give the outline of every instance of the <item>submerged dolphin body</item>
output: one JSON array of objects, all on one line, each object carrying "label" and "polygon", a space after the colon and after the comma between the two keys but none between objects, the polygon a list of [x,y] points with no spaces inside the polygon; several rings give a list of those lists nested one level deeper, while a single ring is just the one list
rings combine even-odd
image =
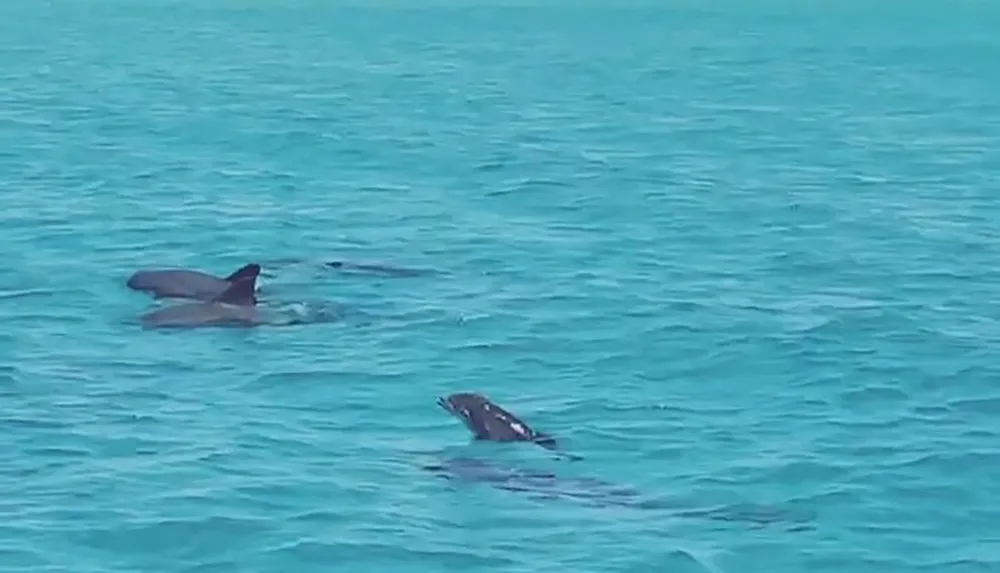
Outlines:
[{"label": "submerged dolphin body", "polygon": [[642,506],[643,501],[639,492],[631,487],[619,486],[593,478],[560,478],[549,472],[508,467],[483,459],[459,456],[447,458],[438,463],[425,465],[423,469],[433,472],[440,477],[461,482],[484,483],[501,490],[529,493],[531,497],[539,499],[570,499],[598,506]]},{"label": "submerged dolphin body", "polygon": [[410,277],[419,276],[427,272],[424,271],[393,266],[380,263],[364,263],[345,261],[328,261],[323,264],[327,267],[347,271],[358,271],[378,274],[395,277]]},{"label": "submerged dolphin body", "polygon": [[604,508],[625,508],[645,510],[664,510],[677,517],[696,518],[736,522],[748,522],[758,526],[782,523],[791,531],[809,530],[815,514],[811,511],[760,504],[733,504],[701,509],[684,508],[680,503],[661,498],[647,497],[633,487],[613,484],[599,479],[580,477],[561,477],[549,472],[511,468],[486,460],[467,457],[450,457],[433,464],[424,465],[423,469],[447,480],[465,483],[482,483],[500,490],[518,492],[538,500],[570,500],[589,507]]},{"label": "submerged dolphin body", "polygon": [[[531,442],[549,450],[558,451],[559,447],[555,439],[550,435],[536,431],[516,416],[493,402],[481,394],[464,392],[452,394],[446,397],[437,399],[437,404],[450,413],[462,420],[475,439],[505,442],[518,441]],[[581,459],[576,455],[559,452],[571,459]]]},{"label": "submerged dolphin body", "polygon": [[[219,278],[198,270],[182,269],[162,269],[137,271],[126,280],[126,285],[132,289],[151,293],[156,298],[184,298],[205,301],[211,301],[242,279],[251,278],[256,279],[262,270],[258,263],[249,263],[224,278]],[[251,293],[253,301],[257,302],[256,297]]]},{"label": "submerged dolphin body", "polygon": [[336,269],[343,272],[363,274],[371,274],[389,277],[414,277],[431,274],[431,271],[418,269],[400,267],[383,263],[371,262],[361,262],[344,260],[314,261],[297,258],[285,258],[266,261],[267,266],[281,266],[311,263],[328,268]]},{"label": "submerged dolphin body", "polygon": [[254,294],[256,275],[238,280],[212,300],[200,302],[190,302],[155,310],[141,316],[140,321],[144,327],[187,327],[210,326],[254,326],[262,323],[262,317],[256,305]]}]

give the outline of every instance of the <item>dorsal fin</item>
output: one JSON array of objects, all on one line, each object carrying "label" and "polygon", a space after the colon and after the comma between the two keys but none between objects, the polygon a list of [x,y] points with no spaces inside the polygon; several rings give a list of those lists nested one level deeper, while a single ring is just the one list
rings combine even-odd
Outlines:
[{"label": "dorsal fin", "polygon": [[251,277],[257,277],[261,270],[261,266],[256,263],[249,263],[226,277],[225,280],[232,282]]},{"label": "dorsal fin", "polygon": [[234,305],[245,306],[256,306],[255,288],[256,276],[251,276],[233,282],[228,288],[213,299],[213,302],[225,303]]}]

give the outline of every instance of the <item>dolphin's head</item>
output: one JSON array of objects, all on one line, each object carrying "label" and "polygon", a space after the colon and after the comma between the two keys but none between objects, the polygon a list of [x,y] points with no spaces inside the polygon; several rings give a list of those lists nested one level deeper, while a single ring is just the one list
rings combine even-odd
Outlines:
[{"label": "dolphin's head", "polygon": [[477,416],[490,410],[490,401],[481,395],[473,393],[456,393],[447,396],[437,398],[437,404],[448,412],[462,420],[469,428],[473,433],[477,433],[475,420]]},{"label": "dolphin's head", "polygon": [[447,396],[437,398],[437,404],[451,414],[460,419],[472,434],[478,438],[489,438],[491,433],[489,420],[490,402],[483,396],[472,393],[456,393]]},{"label": "dolphin's head", "polygon": [[127,279],[126,284],[130,289],[141,290],[151,288],[157,283],[157,281],[168,275],[168,271],[136,271]]},{"label": "dolphin's head", "polygon": [[462,415],[462,410],[460,406],[460,400],[456,399],[456,395],[452,395],[445,397],[438,397],[435,402],[442,408],[449,413],[464,420],[468,417]]},{"label": "dolphin's head", "polygon": [[465,416],[468,417],[468,411],[472,409],[482,409],[490,403],[484,396],[473,393],[456,393],[443,398],[439,397],[437,400],[438,405],[453,414],[460,416],[465,412]]}]

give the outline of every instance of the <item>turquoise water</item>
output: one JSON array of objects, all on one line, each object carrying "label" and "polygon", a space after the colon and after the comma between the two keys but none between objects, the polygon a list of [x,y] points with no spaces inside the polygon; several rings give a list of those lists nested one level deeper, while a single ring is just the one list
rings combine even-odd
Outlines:
[{"label": "turquoise water", "polygon": [[[11,1],[0,3],[0,319],[0,573],[13,572],[703,572],[979,572],[1000,570],[1000,350],[1000,151],[1000,12],[995,2],[719,1],[567,5],[338,6],[321,0]],[[137,268],[182,265],[227,274],[247,261],[280,259],[377,261],[437,272],[406,279],[343,273],[311,263],[265,267],[261,297],[276,304],[342,305],[343,320],[253,329],[142,330],[133,319],[156,304],[122,283]],[[629,486],[692,510],[741,505],[796,507],[809,525],[683,517],[669,510],[600,507],[439,479],[421,466],[447,456],[464,456]],[[555,461],[540,448],[471,443],[464,427],[434,404],[437,395],[478,390],[564,442],[583,461]]]}]

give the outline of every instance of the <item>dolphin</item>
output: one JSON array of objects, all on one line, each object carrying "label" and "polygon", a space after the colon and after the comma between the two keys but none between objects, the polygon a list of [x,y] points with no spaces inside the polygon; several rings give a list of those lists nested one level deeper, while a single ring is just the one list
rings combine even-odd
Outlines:
[{"label": "dolphin", "polygon": [[[476,440],[486,440],[503,442],[520,441],[530,442],[552,451],[560,451],[556,439],[548,434],[536,431],[510,412],[499,406],[481,394],[464,392],[455,393],[443,398],[437,398],[436,403],[450,413],[462,420]],[[583,459],[578,456],[561,452],[561,454],[571,459]]]},{"label": "dolphin", "polygon": [[225,290],[209,301],[190,302],[155,310],[141,316],[140,321],[144,327],[186,327],[209,326],[256,326],[262,322],[254,295],[256,275],[240,279],[234,282]]},{"label": "dolphin", "polygon": [[[261,266],[256,263],[249,263],[224,278],[219,278],[198,270],[176,269],[140,270],[131,275],[125,284],[131,289],[152,293],[155,299],[165,298],[184,298],[205,301],[211,301],[228,289],[237,281],[250,277],[257,278],[261,271]],[[257,303],[256,296],[252,294],[252,300]]]}]

